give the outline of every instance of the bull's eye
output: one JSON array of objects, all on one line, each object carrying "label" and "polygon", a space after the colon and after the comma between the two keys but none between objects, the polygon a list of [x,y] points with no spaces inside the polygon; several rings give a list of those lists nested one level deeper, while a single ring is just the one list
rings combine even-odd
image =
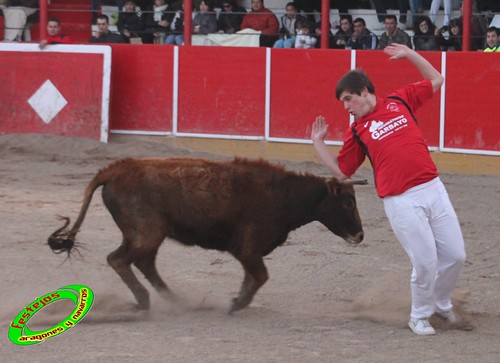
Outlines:
[{"label": "bull's eye", "polygon": [[354,209],[355,207],[355,200],[350,197],[344,197],[343,200],[342,205],[343,203],[344,208],[349,209]]}]

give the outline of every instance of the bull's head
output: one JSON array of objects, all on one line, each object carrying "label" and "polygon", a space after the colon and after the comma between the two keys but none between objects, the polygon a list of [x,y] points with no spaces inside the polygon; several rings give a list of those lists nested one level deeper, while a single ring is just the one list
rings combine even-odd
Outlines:
[{"label": "bull's head", "polygon": [[341,183],[336,179],[332,178],[325,180],[328,189],[328,193],[321,202],[318,209],[318,221],[325,225],[328,229],[348,242],[352,244],[358,244],[363,240],[364,234],[361,221],[357,207],[353,185],[363,185],[367,184],[367,180],[347,180]]}]

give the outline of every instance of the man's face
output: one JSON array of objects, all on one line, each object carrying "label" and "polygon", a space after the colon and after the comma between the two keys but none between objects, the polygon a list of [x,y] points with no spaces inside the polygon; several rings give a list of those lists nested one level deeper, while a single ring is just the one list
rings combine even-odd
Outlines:
[{"label": "man's face", "polygon": [[225,12],[231,12],[232,10],[232,5],[229,3],[223,3],[222,7]]},{"label": "man's face", "polygon": [[489,47],[493,47],[494,46],[498,43],[499,39],[499,38],[496,32],[494,31],[490,31],[492,32],[488,32],[486,37],[486,41]]},{"label": "man's face", "polygon": [[54,21],[49,21],[47,25],[47,31],[48,35],[53,36],[57,35],[60,29],[60,27],[58,23]]},{"label": "man's face", "polygon": [[361,35],[365,28],[365,26],[360,22],[355,22],[353,26],[353,32],[356,36],[360,36]]},{"label": "man's face", "polygon": [[350,115],[354,116],[355,118],[359,118],[365,116],[370,110],[370,104],[368,98],[369,92],[365,89],[361,92],[361,96],[354,93],[350,93],[346,91],[342,92],[340,96],[340,101],[343,102],[344,108],[348,111]]},{"label": "man's face", "polygon": [[108,22],[104,19],[97,19],[97,23],[96,24],[100,33],[108,33]]},{"label": "man's face", "polygon": [[124,3],[124,10],[127,12],[133,12],[135,9],[135,4],[132,2],[129,1]]},{"label": "man's face", "polygon": [[263,7],[263,1],[261,0],[252,0],[252,2],[251,6],[253,11],[258,11],[262,9]]},{"label": "man's face", "polygon": [[387,18],[389,19],[385,19],[384,25],[387,33],[389,34],[393,34],[396,32],[397,28],[397,24],[395,20],[391,18]]},{"label": "man's face", "polygon": [[342,19],[340,22],[340,26],[341,28],[344,32],[348,32],[351,28],[351,23],[346,19]]}]

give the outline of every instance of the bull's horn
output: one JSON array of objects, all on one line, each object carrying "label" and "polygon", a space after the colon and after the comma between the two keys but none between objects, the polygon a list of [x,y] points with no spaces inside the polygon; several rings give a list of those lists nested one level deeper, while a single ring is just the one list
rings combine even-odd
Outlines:
[{"label": "bull's horn", "polygon": [[363,180],[359,180],[347,179],[341,182],[344,184],[349,185],[367,185],[368,183],[369,182],[365,179]]}]

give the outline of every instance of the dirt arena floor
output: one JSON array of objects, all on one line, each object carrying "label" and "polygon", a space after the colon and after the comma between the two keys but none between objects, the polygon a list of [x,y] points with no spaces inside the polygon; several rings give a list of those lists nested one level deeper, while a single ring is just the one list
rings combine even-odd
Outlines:
[{"label": "dirt arena floor", "polygon": [[[318,223],[312,223],[291,233],[286,243],[265,259],[271,278],[258,293],[250,307],[231,316],[226,313],[231,299],[239,289],[243,274],[240,264],[227,254],[183,246],[166,239],[158,255],[158,270],[179,298],[175,303],[162,301],[141,276],[152,297],[152,308],[149,314],[131,313],[132,294],[106,262],[106,255],[120,245],[121,234],[103,205],[99,191],[95,195],[78,238],[83,245],[81,258],[77,256],[63,263],[66,256],[53,254],[46,243],[48,236],[62,224],[54,216],[61,214],[76,219],[85,186],[98,169],[121,157],[157,157],[180,156],[218,158],[222,157],[172,147],[160,142],[112,139],[109,145],[87,140],[35,135],[1,135],[0,140],[0,274],[0,362],[7,362],[270,362],[500,362],[500,224],[499,217],[500,177],[441,174],[461,222],[468,252],[467,262],[453,299],[464,323],[457,327],[447,327],[437,318],[433,319],[438,335],[430,337],[417,337],[408,329],[410,262],[388,226],[381,201],[376,195],[370,170],[361,169],[356,176],[369,179],[370,185],[357,187],[357,199],[365,231],[365,240],[358,246],[349,245]],[[12,319],[35,298],[68,284],[85,284],[95,292],[95,303],[87,316],[72,329],[40,344],[29,346],[14,345],[8,339],[8,330]],[[74,308],[67,300],[61,300],[38,312],[28,325],[37,331],[56,325]],[[293,163],[281,162],[291,170],[325,174],[323,166],[310,162]]]}]

